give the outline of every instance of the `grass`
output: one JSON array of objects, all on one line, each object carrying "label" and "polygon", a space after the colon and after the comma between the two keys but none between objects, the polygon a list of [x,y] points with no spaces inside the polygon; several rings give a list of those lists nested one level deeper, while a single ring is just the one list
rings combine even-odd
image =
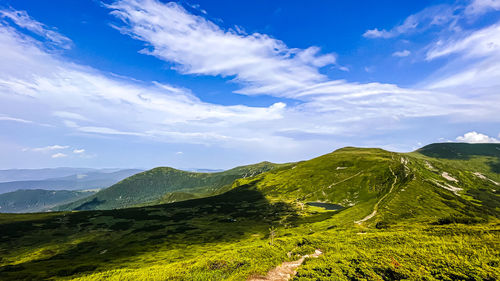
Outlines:
[{"label": "grass", "polygon": [[[304,210],[298,210],[288,205],[277,206],[259,199],[244,207],[239,206],[229,215],[226,210],[235,208],[235,204],[227,205],[221,201],[205,202],[195,213],[185,212],[192,202],[174,207],[149,207],[146,212],[139,209],[128,209],[102,213],[98,211],[53,214],[34,221],[19,216],[18,226],[13,221],[2,224],[2,230],[0,280],[28,280],[48,278],[58,280],[246,280],[249,276],[263,274],[284,261],[296,260],[301,255],[310,253],[319,248],[325,253],[320,258],[306,260],[294,280],[495,280],[499,279],[500,249],[500,223],[497,219],[486,223],[470,222],[466,224],[460,223],[438,224],[434,221],[414,224],[403,223],[380,229],[352,224],[343,226],[337,224],[338,211],[326,211],[320,208],[305,206]],[[276,237],[274,243],[270,245],[269,226],[276,226]],[[256,214],[267,219],[252,219]],[[5,240],[6,231],[11,235]]]},{"label": "grass", "polygon": [[158,167],[135,175],[125,179],[110,187],[100,191],[92,196],[67,204],[54,208],[61,211],[68,210],[101,210],[139,206],[143,206],[174,202],[215,195],[228,190],[226,186],[230,186],[233,181],[239,178],[248,177],[283,166],[283,164],[276,164],[268,162],[263,162],[252,165],[237,167],[226,171],[214,173],[203,173],[189,172],[167,167]]},{"label": "grass", "polygon": [[[496,185],[472,174],[487,158],[449,159],[433,158],[419,153],[399,154],[376,149],[346,148],[311,160],[278,167],[268,172],[236,180],[227,192],[214,196],[167,204],[124,209],[28,214],[0,214],[0,280],[29,280],[38,279],[63,280],[245,280],[250,276],[261,275],[285,261],[297,260],[300,256],[321,249],[324,254],[316,259],[306,259],[293,280],[498,280],[500,276],[500,232],[499,203]],[[360,224],[354,223],[372,212],[378,201],[377,216]],[[326,210],[318,202],[344,206],[339,210]],[[452,161],[470,161],[475,159],[471,167],[454,165]],[[455,193],[440,186],[451,183],[462,190]],[[458,182],[444,179],[441,172],[449,172]]]}]

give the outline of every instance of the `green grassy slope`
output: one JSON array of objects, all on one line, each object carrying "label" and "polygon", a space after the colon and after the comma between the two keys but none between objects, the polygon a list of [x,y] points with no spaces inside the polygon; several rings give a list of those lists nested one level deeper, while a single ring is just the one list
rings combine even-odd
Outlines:
[{"label": "green grassy slope", "polygon": [[120,182],[89,197],[64,205],[58,207],[57,210],[73,210],[112,209],[143,205],[159,204],[209,196],[219,193],[223,190],[226,185],[230,185],[235,179],[252,176],[272,169],[282,165],[265,162],[256,164],[239,167],[227,171],[215,173],[196,173],[183,171],[167,167],[160,167],[140,173],[125,179]]},{"label": "green grassy slope", "polygon": [[[227,192],[215,196],[160,205],[124,209],[32,214],[0,214],[0,280],[29,280],[36,279],[77,280],[246,280],[250,276],[260,275],[284,261],[297,260],[300,256],[320,249],[325,253],[317,259],[307,259],[292,280],[499,280],[500,273],[500,227],[497,185],[488,177],[482,178],[476,175],[475,165],[471,171],[465,164],[457,167],[447,159],[430,157],[420,153],[395,153],[377,149],[345,148],[311,160],[282,166],[264,173],[236,180]],[[344,206],[342,210],[329,210],[304,204],[309,202],[323,202]],[[275,239],[270,243],[270,226],[275,229]],[[487,173],[496,174],[489,167],[483,167]],[[376,210],[374,215],[361,222]]]},{"label": "green grassy slope", "polygon": [[19,190],[2,194],[0,194],[0,213],[17,213],[38,212],[47,211],[54,207],[54,206],[74,201],[94,194],[97,191],[81,191],[59,190],[47,190],[36,189],[32,190]]},{"label": "green grassy slope", "polygon": [[380,221],[393,224],[399,220],[428,220],[449,216],[481,217],[485,215],[499,216],[500,212],[498,184],[486,177],[496,172],[484,173],[485,179],[475,175],[476,170],[467,170],[465,165],[456,167],[446,159],[428,157],[418,153],[395,153],[377,149],[344,148],[311,160],[298,163],[288,169],[275,170],[250,178],[236,180],[234,186],[251,186],[259,190],[269,198],[292,200],[300,204],[311,202],[326,202],[346,207],[338,217],[339,221],[346,223],[360,220],[370,214],[376,208],[378,213],[366,223],[376,223]]}]

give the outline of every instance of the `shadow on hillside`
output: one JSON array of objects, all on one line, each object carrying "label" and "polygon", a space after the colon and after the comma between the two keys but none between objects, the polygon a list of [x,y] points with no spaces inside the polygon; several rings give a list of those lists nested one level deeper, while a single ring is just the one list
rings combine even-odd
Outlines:
[{"label": "shadow on hillside", "polygon": [[100,211],[86,211],[66,213],[42,220],[38,219],[43,214],[33,214],[33,220],[0,224],[0,256],[8,249],[34,249],[47,244],[67,244],[73,239],[84,237],[84,242],[55,250],[58,254],[47,252],[48,258],[35,260],[16,265],[0,267],[0,276],[2,280],[27,279],[42,279],[54,276],[70,276],[78,273],[111,269],[118,266],[121,262],[148,251],[165,250],[187,246],[207,243],[237,241],[248,235],[258,233],[267,235],[269,226],[276,225],[287,221],[291,224],[300,223],[295,208],[283,202],[270,203],[259,191],[244,186],[238,188],[217,196],[174,203],[147,207]]}]

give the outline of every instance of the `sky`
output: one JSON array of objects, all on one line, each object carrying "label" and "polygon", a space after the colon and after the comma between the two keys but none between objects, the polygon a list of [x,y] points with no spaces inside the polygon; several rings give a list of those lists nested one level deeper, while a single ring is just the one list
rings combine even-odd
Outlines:
[{"label": "sky", "polygon": [[158,166],[223,169],[262,161],[285,162],[309,159],[345,146],[375,147],[404,152],[435,142],[500,142],[500,0],[438,1],[208,1],[109,0],[75,1],[0,0],[0,168],[85,167],[151,168]]}]

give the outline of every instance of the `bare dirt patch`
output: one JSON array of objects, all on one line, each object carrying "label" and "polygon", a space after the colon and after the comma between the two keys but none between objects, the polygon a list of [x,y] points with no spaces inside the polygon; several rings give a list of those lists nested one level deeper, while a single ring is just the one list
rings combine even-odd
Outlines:
[{"label": "bare dirt patch", "polygon": [[482,174],[478,172],[474,172],[476,173],[472,173],[476,176],[481,179],[490,181],[491,182],[495,184],[496,185],[500,185],[499,183],[488,178]]},{"label": "bare dirt patch", "polygon": [[295,261],[288,262],[284,262],[279,266],[269,271],[266,276],[253,276],[248,278],[247,281],[262,281],[266,280],[271,281],[287,281],[294,277],[297,272],[298,267],[303,263],[306,258],[315,258],[319,257],[323,252],[318,249],[316,249],[314,253],[309,255],[304,255],[299,259]]},{"label": "bare dirt patch", "polygon": [[458,180],[453,177],[446,172],[442,172],[441,176],[447,180],[450,181],[457,182],[458,184]]},{"label": "bare dirt patch", "polygon": [[462,190],[462,188],[456,187],[446,183],[442,184],[436,181],[432,181],[435,182],[433,183],[440,187],[453,192],[456,195],[460,196],[460,194],[458,192]]}]

